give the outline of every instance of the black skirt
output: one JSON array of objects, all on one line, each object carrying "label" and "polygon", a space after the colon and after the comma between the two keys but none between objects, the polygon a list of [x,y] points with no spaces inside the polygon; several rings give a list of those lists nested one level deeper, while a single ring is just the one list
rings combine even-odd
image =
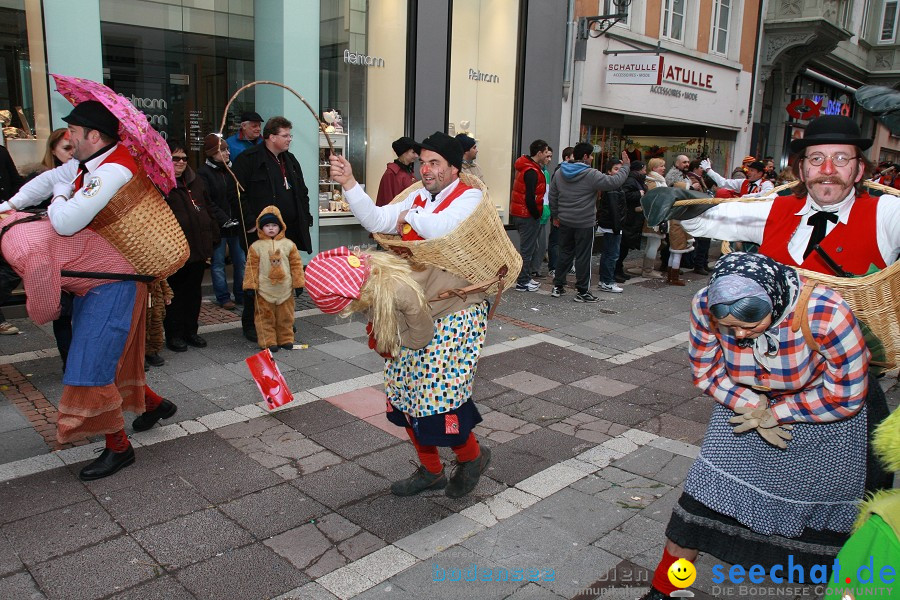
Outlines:
[{"label": "black skirt", "polygon": [[472,429],[483,420],[477,408],[472,400],[468,400],[457,408],[445,413],[420,417],[413,417],[393,407],[386,415],[389,421],[398,426],[412,428],[419,444],[447,447],[457,446],[465,443]]}]

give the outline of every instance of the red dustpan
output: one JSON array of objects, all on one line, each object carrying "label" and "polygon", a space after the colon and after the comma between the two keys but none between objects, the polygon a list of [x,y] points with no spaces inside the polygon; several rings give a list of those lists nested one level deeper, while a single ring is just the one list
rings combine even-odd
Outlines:
[{"label": "red dustpan", "polygon": [[272,410],[293,401],[293,395],[274,361],[270,349],[265,349],[260,352],[245,359],[252,376],[265,400],[268,408]]}]

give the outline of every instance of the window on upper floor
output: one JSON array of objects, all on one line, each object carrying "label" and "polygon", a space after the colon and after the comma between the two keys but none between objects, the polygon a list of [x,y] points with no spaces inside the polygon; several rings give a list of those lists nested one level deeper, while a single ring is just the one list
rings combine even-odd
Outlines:
[{"label": "window on upper floor", "polygon": [[722,55],[726,55],[728,50],[729,26],[733,4],[733,0],[715,0],[713,18],[713,27],[710,52]]},{"label": "window on upper floor", "polygon": [[867,30],[868,26],[870,11],[870,6],[871,0],[863,0],[863,8],[861,18],[858,24],[858,28],[857,35],[861,38],[865,38],[867,34]]},{"label": "window on upper floor", "polygon": [[601,0],[600,5],[601,10],[600,14],[604,15],[617,14],[624,14],[627,16],[615,23],[619,26],[629,27],[630,23],[629,13],[630,15],[629,6],[632,0]]},{"label": "window on upper floor", "polygon": [[846,30],[850,30],[851,19],[853,8],[853,2],[850,0],[838,0],[838,12],[836,24],[840,27]]},{"label": "window on upper floor", "polygon": [[688,0],[664,0],[664,7],[662,13],[662,38],[684,43],[686,6]]},{"label": "window on upper floor", "polygon": [[880,30],[879,31],[878,42],[882,44],[894,43],[896,39],[896,34],[898,15],[898,8],[900,4],[897,0],[885,0],[883,6]]}]

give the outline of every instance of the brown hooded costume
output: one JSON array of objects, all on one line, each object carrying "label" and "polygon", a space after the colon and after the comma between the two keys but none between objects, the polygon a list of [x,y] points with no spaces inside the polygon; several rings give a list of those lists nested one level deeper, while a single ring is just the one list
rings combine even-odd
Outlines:
[{"label": "brown hooded costume", "polygon": [[[258,343],[261,348],[290,345],[294,343],[293,325],[294,313],[293,290],[306,286],[301,256],[294,242],[285,237],[285,224],[277,207],[271,205],[262,210],[256,221],[258,240],[251,245],[248,252],[243,284],[243,289],[256,291],[255,322]],[[272,217],[276,218],[280,228],[279,232],[271,238],[262,231],[267,220],[273,222]]]}]

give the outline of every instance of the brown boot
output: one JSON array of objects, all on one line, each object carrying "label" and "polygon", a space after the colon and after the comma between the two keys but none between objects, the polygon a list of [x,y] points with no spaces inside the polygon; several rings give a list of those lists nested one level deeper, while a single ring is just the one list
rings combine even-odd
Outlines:
[{"label": "brown boot", "polygon": [[680,278],[679,270],[671,267],[668,270],[668,276],[667,283],[670,285],[681,286],[685,286],[685,281]]}]

